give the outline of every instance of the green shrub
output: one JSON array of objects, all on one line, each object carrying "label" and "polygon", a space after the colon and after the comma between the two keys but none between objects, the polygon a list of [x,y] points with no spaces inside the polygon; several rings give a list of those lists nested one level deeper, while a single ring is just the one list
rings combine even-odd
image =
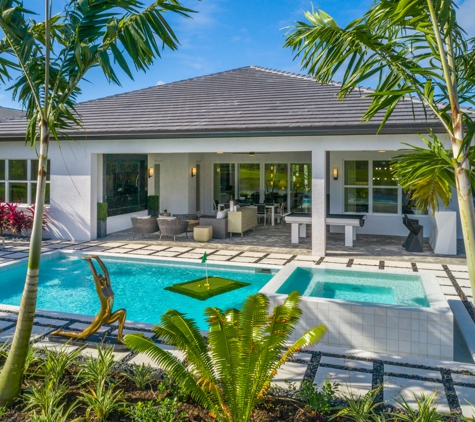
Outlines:
[{"label": "green shrub", "polygon": [[148,197],[147,208],[150,210],[158,211],[159,207],[159,196],[157,195],[149,195]]},{"label": "green shrub", "polygon": [[150,365],[146,365],[142,363],[141,365],[135,364],[130,372],[125,372],[124,375],[134,383],[138,389],[145,389],[149,385],[155,380],[154,371]]},{"label": "green shrub", "polygon": [[78,377],[83,383],[92,383],[95,385],[100,385],[106,382],[111,382],[110,373],[114,364],[113,348],[97,346],[98,354],[97,360],[91,356],[87,357],[85,361],[80,364],[81,368]]},{"label": "green shrub", "polygon": [[[241,310],[231,309],[225,311],[209,307],[205,311],[209,327],[207,339],[203,337],[194,320],[175,310],[167,311],[161,318],[161,325],[154,328],[154,333],[168,344],[184,352],[185,364],[168,352],[162,349],[151,340],[139,335],[127,335],[124,342],[135,351],[144,353],[170,374],[175,382],[187,390],[192,398],[214,414],[219,421],[248,421],[256,405],[268,388],[277,370],[295,353],[306,347],[316,344],[325,334],[327,330],[324,325],[310,329],[291,346],[286,347],[302,313],[299,307],[301,295],[297,292],[292,292],[287,298],[284,304],[274,307],[273,312],[269,312],[269,299],[263,294],[250,295],[244,302]],[[192,366],[192,372],[186,364]]]},{"label": "green shrub", "polygon": [[101,202],[103,203],[97,203],[97,220],[102,221],[106,221],[108,217],[108,204],[105,202]]},{"label": "green shrub", "polygon": [[302,381],[301,388],[297,393],[297,397],[307,406],[314,411],[321,414],[326,414],[331,411],[336,394],[339,388],[339,383],[331,383],[327,380],[319,391],[316,385],[309,381]]},{"label": "green shrub", "polygon": [[339,419],[341,418],[348,421],[359,422],[373,422],[380,421],[381,417],[376,414],[376,408],[381,405],[376,399],[381,389],[381,386],[371,390],[362,397],[351,394],[343,397],[349,405],[343,408],[336,414],[332,416],[329,420]]},{"label": "green shrub", "polygon": [[144,403],[140,402],[135,406],[129,408],[128,412],[132,417],[135,422],[182,422],[184,417],[186,416],[185,412],[179,412],[179,408],[181,404],[177,399],[163,398],[165,399],[158,398],[155,404],[149,401]]},{"label": "green shrub", "polygon": [[113,387],[105,379],[99,384],[95,385],[94,389],[89,388],[89,392],[82,392],[82,397],[81,399],[87,407],[86,413],[86,417],[89,421],[91,412],[94,412],[95,416],[101,421],[106,421],[111,412],[123,406],[124,402],[122,401],[124,397],[124,393],[121,389],[114,391]]},{"label": "green shrub", "polygon": [[421,398],[419,398],[414,394],[417,405],[417,410],[413,410],[408,402],[402,397],[397,401],[403,409],[405,413],[396,415],[398,421],[413,422],[441,422],[445,420],[447,415],[437,412],[436,399],[437,389],[433,394],[428,397],[421,393]]}]

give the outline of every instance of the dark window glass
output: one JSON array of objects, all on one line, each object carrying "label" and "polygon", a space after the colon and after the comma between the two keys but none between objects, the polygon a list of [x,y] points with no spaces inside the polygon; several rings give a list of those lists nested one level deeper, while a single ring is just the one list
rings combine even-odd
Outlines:
[{"label": "dark window glass", "polygon": [[5,180],[5,160],[0,160],[0,180]]},{"label": "dark window glass", "polygon": [[345,181],[345,185],[368,185],[369,175],[368,171],[369,167],[368,165],[368,161],[345,161],[344,168],[345,166],[345,176],[344,174]]},{"label": "dark window glass", "polygon": [[[37,180],[38,170],[38,166],[39,160],[31,160],[31,169],[30,180]],[[50,179],[50,160],[48,160],[47,163],[47,167],[46,180],[49,181]]]},{"label": "dark window glass", "polygon": [[362,212],[367,213],[369,208],[368,205],[368,188],[354,188],[345,188],[344,190],[345,208],[345,212]]},{"label": "dark window glass", "polygon": [[298,164],[291,164],[290,202],[290,211],[304,212],[311,212],[311,197],[312,175],[312,168],[311,163],[302,163]]},{"label": "dark window glass", "polygon": [[398,188],[373,188],[373,213],[398,214]]},{"label": "dark window glass", "polygon": [[239,199],[250,202],[257,203],[260,201],[260,163],[243,163],[239,165]]},{"label": "dark window glass", "polygon": [[397,181],[392,173],[389,161],[373,161],[373,186],[397,186]]},{"label": "dark window glass", "polygon": [[5,184],[4,182],[0,182],[0,202],[5,202]]},{"label": "dark window glass", "polygon": [[219,203],[229,203],[230,199],[235,196],[235,164],[229,163],[221,163],[217,164],[214,164],[214,186],[213,193],[214,195],[213,200]]},{"label": "dark window glass", "polygon": [[403,191],[402,194],[401,213],[404,214],[411,214],[426,215],[428,214],[428,210],[417,207],[415,198],[413,198],[411,193],[408,191]]},{"label": "dark window glass", "polygon": [[[37,183],[31,183],[31,200],[32,204],[36,203],[36,191]],[[50,184],[48,183],[46,183],[45,190],[45,204],[50,204]]]},{"label": "dark window glass", "polygon": [[27,203],[28,200],[27,195],[27,183],[14,183],[10,182],[9,185],[9,202],[16,203],[20,202],[23,203]]},{"label": "dark window glass", "polygon": [[[9,160],[9,180],[27,180],[27,165],[28,161],[26,160]],[[10,200],[12,202],[11,197]]]},{"label": "dark window glass", "polygon": [[111,216],[125,214],[139,211],[147,209],[146,201],[147,195],[147,156],[140,154],[104,154],[104,171],[105,197],[108,204],[108,215]]}]

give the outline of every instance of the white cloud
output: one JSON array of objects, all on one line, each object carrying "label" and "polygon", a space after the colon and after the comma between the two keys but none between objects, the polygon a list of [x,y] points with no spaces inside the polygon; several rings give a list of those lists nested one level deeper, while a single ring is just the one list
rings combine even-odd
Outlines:
[{"label": "white cloud", "polygon": [[157,86],[160,85],[166,84],[167,83],[161,80],[159,80],[156,84]]}]

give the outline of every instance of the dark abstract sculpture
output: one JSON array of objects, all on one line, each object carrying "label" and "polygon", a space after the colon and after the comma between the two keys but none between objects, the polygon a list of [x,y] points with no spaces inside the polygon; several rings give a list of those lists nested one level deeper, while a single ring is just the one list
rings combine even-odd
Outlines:
[{"label": "dark abstract sculpture", "polygon": [[402,245],[408,252],[423,252],[423,226],[419,224],[419,220],[415,219],[411,219],[405,214],[403,218],[403,223],[409,231],[409,234],[406,239]]},{"label": "dark abstract sculpture", "polygon": [[[96,289],[101,305],[101,309],[89,326],[80,332],[73,332],[57,330],[50,334],[55,335],[68,337],[83,340],[98,331],[103,324],[111,324],[118,321],[118,341],[123,344],[123,337],[122,335],[126,317],[126,310],[122,309],[112,312],[114,301],[114,293],[111,287],[110,279],[108,271],[101,259],[97,256],[89,256],[82,258],[88,262],[94,279]],[[92,259],[96,260],[102,269],[104,275],[98,274],[94,265]]]}]

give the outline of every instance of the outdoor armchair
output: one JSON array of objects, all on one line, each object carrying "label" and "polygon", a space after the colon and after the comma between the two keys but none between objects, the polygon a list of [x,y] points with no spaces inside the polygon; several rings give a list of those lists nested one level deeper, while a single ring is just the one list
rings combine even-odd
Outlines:
[{"label": "outdoor armchair", "polygon": [[139,234],[143,236],[145,235],[148,240],[148,234],[154,233],[158,231],[158,226],[156,218],[151,218],[150,216],[146,217],[137,217],[133,216],[135,217],[131,217],[132,226],[134,233],[134,238]]},{"label": "outdoor armchair", "polygon": [[185,234],[187,238],[188,220],[181,220],[177,219],[173,220],[161,219],[157,220],[160,232],[160,241],[163,236],[173,236],[175,242],[176,235]]}]

